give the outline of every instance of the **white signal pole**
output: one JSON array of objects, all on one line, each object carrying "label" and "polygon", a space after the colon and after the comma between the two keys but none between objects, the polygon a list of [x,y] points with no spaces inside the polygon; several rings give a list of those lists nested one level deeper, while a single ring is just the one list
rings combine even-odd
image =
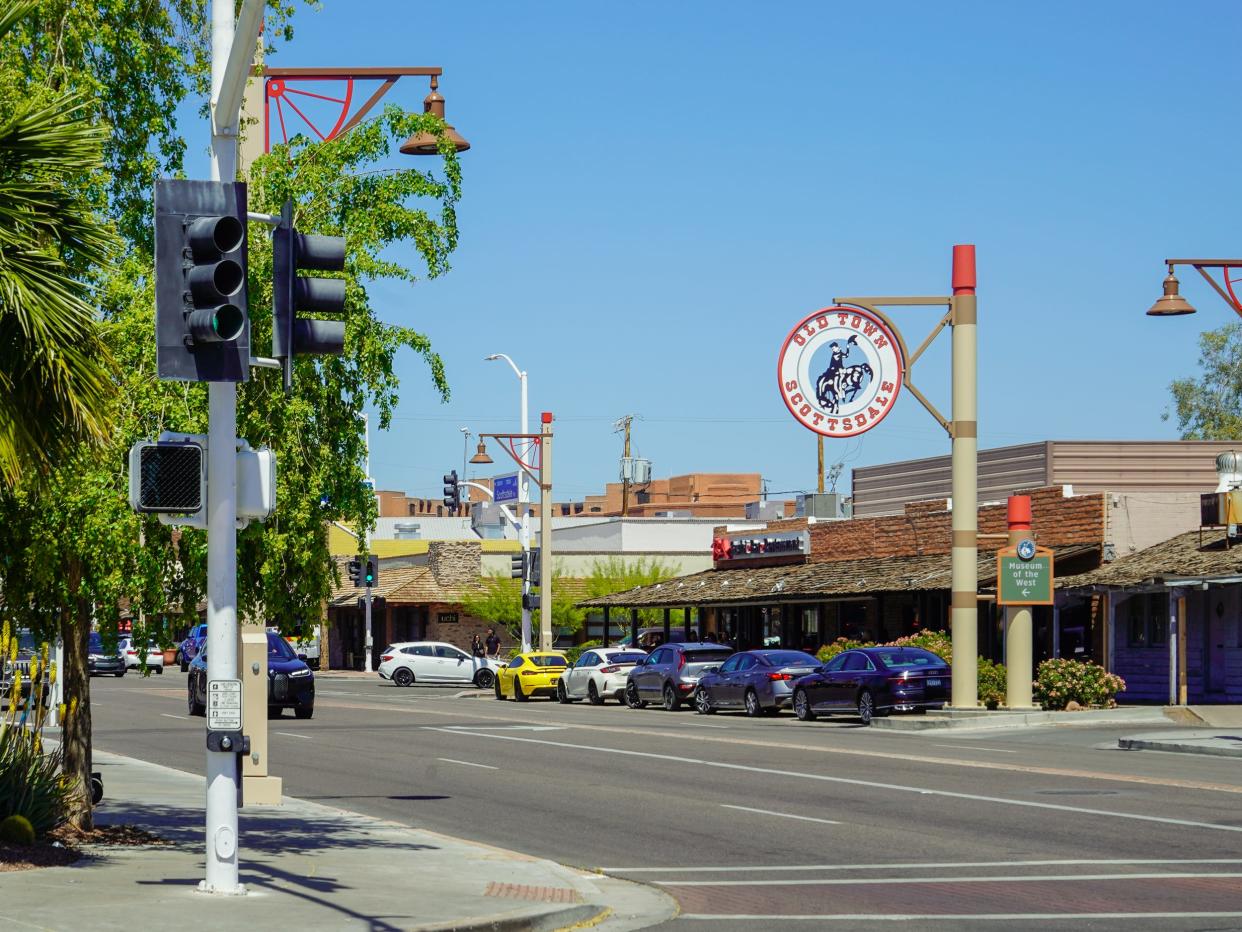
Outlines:
[{"label": "white signal pole", "polygon": [[[208,681],[238,680],[237,564],[236,557],[236,390],[235,382],[209,382],[207,635]],[[238,107],[262,20],[263,0],[246,0],[241,11],[240,52],[233,56],[235,33],[233,0],[212,0],[212,97],[211,179],[232,182],[236,176]],[[206,879],[199,885],[202,891],[220,894],[245,894],[238,880],[238,799],[240,787],[240,764],[237,752],[208,750],[206,765]]]},{"label": "white signal pole", "polygon": [[[525,470],[519,470],[519,491],[518,512],[521,520],[518,526],[520,545],[524,554],[530,554],[530,530],[531,518],[530,507],[529,478]],[[508,363],[520,382],[520,433],[524,435],[528,433],[528,387],[527,372],[519,368],[507,354],[497,353],[485,357],[485,361],[503,360]],[[531,651],[531,613],[523,599],[521,630],[523,652]],[[522,596],[528,595],[530,590],[529,581],[524,575],[522,586]]]}]

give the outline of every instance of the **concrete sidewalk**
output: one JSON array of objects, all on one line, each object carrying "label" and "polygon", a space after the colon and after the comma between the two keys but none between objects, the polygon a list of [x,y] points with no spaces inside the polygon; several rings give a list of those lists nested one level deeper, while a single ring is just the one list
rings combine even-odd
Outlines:
[{"label": "concrete sidewalk", "polygon": [[173,843],[171,847],[98,847],[72,866],[0,874],[0,928],[129,930],[145,923],[182,930],[252,928],[408,930],[413,929],[554,929],[586,923],[610,932],[641,928],[663,922],[677,913],[674,901],[654,888],[572,869],[558,864],[285,796],[282,807],[242,809],[240,874],[248,896],[210,896],[196,890],[203,873],[204,777],[97,751],[94,764],[104,777],[105,799],[95,811],[98,824],[134,824]]},{"label": "concrete sidewalk", "polygon": [[1174,732],[1159,732],[1140,734],[1118,739],[1118,747],[1127,750],[1150,750],[1227,757],[1242,757],[1242,730],[1234,729],[1229,733],[1220,729],[1202,729],[1190,730],[1182,729]]},{"label": "concrete sidewalk", "polygon": [[873,718],[871,727],[880,730],[912,732],[947,729],[960,730],[982,730],[1058,726],[1120,724],[1168,724],[1170,720],[1160,706],[1148,706],[1070,711],[958,709],[931,710],[921,715],[895,715]]}]

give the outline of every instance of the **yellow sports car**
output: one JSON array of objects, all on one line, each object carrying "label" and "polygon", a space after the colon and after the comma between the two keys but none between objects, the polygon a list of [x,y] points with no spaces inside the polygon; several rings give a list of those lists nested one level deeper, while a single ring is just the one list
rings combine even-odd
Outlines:
[{"label": "yellow sports car", "polygon": [[530,652],[517,655],[498,671],[495,680],[495,698],[500,700],[511,696],[518,701],[525,701],[535,694],[555,698],[559,679],[568,665],[563,655],[549,652]]}]

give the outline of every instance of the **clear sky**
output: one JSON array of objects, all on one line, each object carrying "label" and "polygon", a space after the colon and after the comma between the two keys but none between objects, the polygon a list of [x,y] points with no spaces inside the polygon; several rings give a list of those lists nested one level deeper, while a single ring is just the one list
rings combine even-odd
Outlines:
[{"label": "clear sky", "polygon": [[[1233,319],[1233,312],[1189,269],[1178,274],[1198,316],[1159,320],[1142,314],[1159,294],[1166,256],[1239,256],[1238,70],[1242,9],[1236,2],[887,2],[527,2],[415,3],[392,0],[325,0],[319,13],[299,8],[295,41],[268,61],[281,66],[440,65],[449,120],[468,138],[460,247],[449,276],[409,288],[377,287],[375,304],[385,318],[424,330],[445,359],[453,397],[441,405],[423,364],[409,353],[400,360],[401,400],[391,431],[372,435],[372,471],[379,487],[439,497],[441,474],[462,464],[461,431],[517,431],[518,382],[506,365],[482,357],[504,351],[529,371],[532,425],[544,409],[556,413],[555,498],[578,499],[617,479],[621,442],[613,421],[633,413],[635,454],[651,459],[657,477],[702,470],[761,472],[774,492],[815,489],[816,437],[789,417],[776,388],[776,353],[792,325],[839,294],[947,294],[952,244],[972,241],[978,247],[981,448],[1046,439],[1171,439],[1168,382],[1195,371],[1197,334]],[[850,467],[949,452],[948,438],[908,392],[884,423],[860,439],[828,441],[826,457]],[[916,382],[949,413],[948,332],[916,367]],[[931,309],[893,315],[913,347],[936,322]],[[388,99],[419,108],[426,81],[406,77]]]}]

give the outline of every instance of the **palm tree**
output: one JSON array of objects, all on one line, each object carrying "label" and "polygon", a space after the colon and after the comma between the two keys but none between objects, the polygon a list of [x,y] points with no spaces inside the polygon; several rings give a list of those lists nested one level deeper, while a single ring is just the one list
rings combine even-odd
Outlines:
[{"label": "palm tree", "polygon": [[[88,101],[78,94],[49,95],[33,93],[0,120],[0,488],[11,487],[28,471],[45,471],[86,443],[100,443],[108,433],[110,404],[116,392],[113,360],[101,341],[90,283],[108,258],[113,240],[108,227],[100,221],[72,182],[100,169],[106,128],[89,122]],[[0,40],[36,5],[20,1],[0,11]]]}]

